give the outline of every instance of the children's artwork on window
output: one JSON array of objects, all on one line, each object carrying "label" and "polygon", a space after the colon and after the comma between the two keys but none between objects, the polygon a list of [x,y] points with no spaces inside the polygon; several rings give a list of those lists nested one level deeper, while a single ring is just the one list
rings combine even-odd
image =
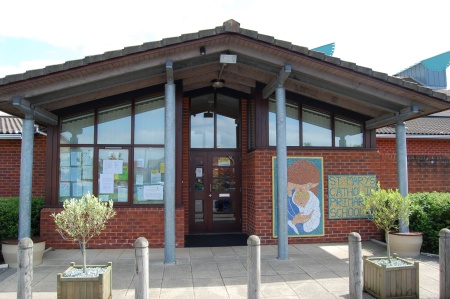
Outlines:
[{"label": "children's artwork on window", "polygon": [[[324,235],[324,208],[323,185],[323,161],[321,157],[287,157],[287,219],[288,237],[295,237],[318,236]],[[273,233],[274,237],[278,237],[278,215],[277,196],[278,192],[277,187],[277,158],[273,157]]]}]

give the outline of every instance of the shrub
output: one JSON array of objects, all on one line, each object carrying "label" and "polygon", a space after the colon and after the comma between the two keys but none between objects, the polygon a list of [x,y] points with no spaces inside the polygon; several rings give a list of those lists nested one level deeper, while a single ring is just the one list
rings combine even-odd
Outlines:
[{"label": "shrub", "polygon": [[389,233],[390,229],[398,229],[398,220],[403,219],[407,222],[411,202],[409,197],[403,198],[398,189],[394,190],[390,189],[385,190],[380,187],[380,181],[377,184],[377,189],[372,189],[370,194],[366,194],[362,193],[360,194],[363,201],[363,209],[371,218],[377,228],[384,231],[387,247],[387,257],[391,263]]},{"label": "shrub", "polygon": [[439,231],[444,228],[450,228],[450,193],[440,192],[427,193],[413,193],[409,195],[413,204],[411,208],[410,223],[410,230],[424,233],[423,234],[423,242],[421,251],[429,253],[438,254],[439,252]]},{"label": "shrub", "polygon": [[103,229],[105,229],[107,221],[115,216],[116,213],[113,208],[113,201],[103,202],[93,195],[92,196],[89,192],[80,199],[73,198],[64,202],[63,207],[64,209],[60,213],[51,215],[54,219],[56,226],[56,231],[59,232],[63,239],[67,240],[71,240],[80,244],[80,248],[83,256],[83,269],[86,274],[86,243],[93,237],[100,234]]},{"label": "shrub", "polygon": [[[11,239],[18,239],[19,210],[19,197],[8,197],[6,198],[0,198],[0,240]],[[44,198],[32,198],[31,209],[31,236],[40,236],[40,212],[44,204]]]}]

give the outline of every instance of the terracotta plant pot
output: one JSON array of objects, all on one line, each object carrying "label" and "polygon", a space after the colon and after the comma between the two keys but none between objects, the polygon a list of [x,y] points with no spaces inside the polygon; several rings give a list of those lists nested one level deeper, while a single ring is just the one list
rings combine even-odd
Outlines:
[{"label": "terracotta plant pot", "polygon": [[392,253],[397,253],[401,257],[416,257],[420,255],[420,250],[422,245],[423,239],[423,234],[419,232],[412,232],[408,233],[390,233],[389,238],[390,248]]},{"label": "terracotta plant pot", "polygon": [[[5,262],[9,268],[18,268],[18,246],[19,240],[2,240],[2,254]],[[37,237],[32,238],[33,244],[33,267],[41,264],[43,260],[43,255],[45,251],[45,241]]]}]

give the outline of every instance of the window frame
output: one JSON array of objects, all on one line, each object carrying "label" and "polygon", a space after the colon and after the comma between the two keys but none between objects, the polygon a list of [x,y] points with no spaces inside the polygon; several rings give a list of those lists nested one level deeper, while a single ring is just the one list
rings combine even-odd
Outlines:
[{"label": "window frame", "polygon": [[[135,109],[136,105],[147,99],[152,100],[159,100],[165,97],[164,93],[158,92],[153,94],[125,99],[118,101],[111,102],[107,105],[100,105],[62,116],[56,130],[51,130],[57,139],[55,144],[57,155],[52,161],[54,161],[57,175],[55,179],[57,183],[52,192],[55,196],[54,204],[61,206],[65,199],[74,197],[71,192],[71,196],[61,199],[59,187],[61,182],[60,177],[60,154],[61,148],[90,148],[93,152],[92,189],[94,194],[98,197],[99,187],[99,151],[106,149],[124,149],[128,150],[128,159],[127,198],[126,202],[122,202],[114,201],[115,205],[120,206],[160,206],[164,203],[164,199],[159,201],[137,202],[134,201],[135,183],[134,175],[135,171],[135,162],[134,155],[135,149],[142,148],[160,148],[165,149],[164,142],[155,144],[153,143],[135,143],[135,128],[136,114]],[[131,106],[131,117],[130,138],[131,140],[129,144],[109,143],[98,143],[98,126],[99,124],[98,117],[101,110],[123,105],[129,103]],[[62,129],[63,120],[75,116],[87,115],[90,113],[94,113],[94,141],[90,144],[81,144],[61,143]],[[161,113],[165,115],[165,105]]]},{"label": "window frame", "polygon": [[[367,142],[367,139],[370,134],[366,131],[363,120],[359,120],[347,115],[344,110],[343,113],[336,113],[332,108],[334,107],[318,107],[318,105],[313,105],[311,100],[305,101],[307,103],[302,102],[303,97],[300,97],[300,100],[295,100],[293,96],[286,99],[286,106],[291,105],[295,105],[298,107],[299,133],[299,146],[294,146],[288,145],[289,148],[316,149],[365,149],[372,144]],[[304,109],[316,111],[320,113],[324,113],[330,115],[330,125],[331,135],[330,146],[315,146],[313,145],[309,146],[303,145],[304,141],[303,128],[303,116],[302,114]],[[335,125],[336,119],[343,119],[352,122],[356,124],[360,124],[362,133],[362,147],[349,147],[351,146],[342,147],[336,146],[335,142],[336,136],[336,130]],[[269,113],[277,113],[269,110],[269,101],[277,101],[272,96],[266,100],[261,108],[261,111],[265,111],[265,131],[266,131],[264,145],[262,146],[273,147],[277,145],[270,145],[270,141],[273,137],[271,139],[269,129],[271,125],[269,118]],[[247,115],[251,115],[251,111],[249,111]],[[258,146],[254,146],[252,149],[258,148]],[[275,141],[276,139],[276,129],[275,131]],[[253,109],[257,109],[255,106]]]}]

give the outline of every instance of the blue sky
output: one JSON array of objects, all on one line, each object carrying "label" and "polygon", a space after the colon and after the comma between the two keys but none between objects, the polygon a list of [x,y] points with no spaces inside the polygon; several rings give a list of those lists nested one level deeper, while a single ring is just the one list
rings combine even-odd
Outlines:
[{"label": "blue sky", "polygon": [[[391,75],[427,58],[450,51],[449,22],[450,1],[438,0],[421,1],[417,0],[389,0],[367,1],[358,0],[286,1],[250,0],[206,1],[148,1],[134,0],[125,1],[82,0],[69,2],[49,0],[25,0],[2,2],[2,16],[0,20],[0,77],[63,62],[164,38],[221,26],[224,21],[231,19],[238,21],[242,27],[305,47],[314,48],[335,41],[336,48],[333,56]],[[450,74],[447,68],[447,79]]]}]

